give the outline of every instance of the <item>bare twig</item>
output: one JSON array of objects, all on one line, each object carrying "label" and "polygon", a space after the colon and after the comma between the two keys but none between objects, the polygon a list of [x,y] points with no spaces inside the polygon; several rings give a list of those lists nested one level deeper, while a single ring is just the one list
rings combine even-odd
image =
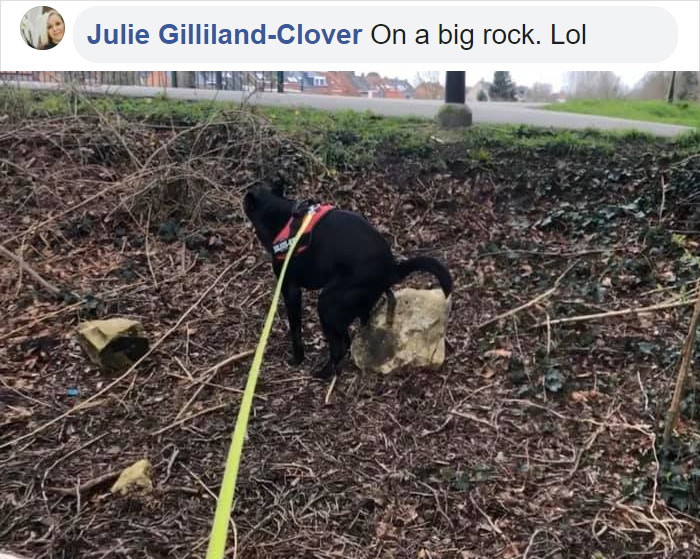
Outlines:
[{"label": "bare twig", "polygon": [[570,480],[575,474],[579,468],[581,459],[584,453],[590,449],[599,435],[605,430],[606,426],[604,425],[599,425],[589,438],[585,445],[579,449],[576,455],[572,468],[569,472],[564,479],[566,481]]},{"label": "bare twig", "polygon": [[542,326],[576,322],[579,322],[626,315],[631,314],[639,314],[688,306],[695,301],[678,301],[680,302],[660,304],[644,307],[626,309],[615,311],[570,317],[548,321],[539,322],[532,327],[542,327]]},{"label": "bare twig", "polygon": [[486,426],[492,429],[497,429],[497,427],[487,421],[479,418],[472,414],[467,413],[454,410],[450,410],[452,411],[448,412],[452,415],[466,419]]},{"label": "bare twig", "polygon": [[[46,500],[45,491],[45,487],[46,481],[50,472],[61,462],[78,453],[105,437],[109,433],[105,432],[86,442],[86,443],[62,456],[50,465],[45,471],[42,477],[41,483],[42,493]],[[71,488],[71,493],[73,490]]]},{"label": "bare twig", "polygon": [[[170,372],[166,372],[167,375],[181,380],[186,381],[197,384],[201,383],[207,386],[215,388],[221,391],[228,392],[236,394],[243,394],[244,390],[223,385],[218,383],[208,382],[204,380],[196,379],[192,379],[176,373]],[[259,394],[255,394],[253,398],[265,401],[269,400],[267,397]]]},{"label": "bare twig", "polygon": [[641,372],[637,371],[637,377],[638,383],[640,387],[640,391],[644,402],[644,410],[642,411],[646,412],[648,408],[648,404],[649,400],[643,385],[640,373]]},{"label": "bare twig", "polygon": [[32,268],[28,265],[24,259],[18,256],[9,250],[4,246],[0,244],[0,254],[1,254],[14,261],[38,283],[52,295],[56,298],[61,292],[61,290],[43,278]]},{"label": "bare twig", "polygon": [[477,259],[505,254],[521,254],[548,257],[563,257],[568,258],[584,256],[596,254],[602,254],[608,252],[620,251],[623,247],[610,247],[603,249],[593,249],[570,252],[544,251],[540,251],[519,249],[509,249],[498,251],[483,253],[479,254],[476,258]]},{"label": "bare twig", "polygon": [[155,290],[158,289],[158,284],[157,280],[152,263],[150,254],[149,237],[149,232],[151,216],[151,205],[149,205],[148,210],[147,223],[146,223],[144,235],[145,235],[145,249],[148,267],[152,277]]},{"label": "bare twig", "polygon": [[173,428],[183,424],[197,417],[213,412],[231,405],[232,402],[225,402],[225,403],[216,405],[205,409],[173,422],[170,424],[162,428],[151,433],[152,436],[156,436],[165,432]]},{"label": "bare twig", "polygon": [[[216,494],[202,481],[200,477],[195,474],[190,468],[183,464],[183,468],[199,483],[209,496],[213,498],[215,502],[218,502],[218,498]],[[237,555],[238,541],[237,530],[236,525],[232,517],[229,518],[230,525],[232,529],[233,537],[234,541],[233,548],[234,559],[235,559]],[[227,555],[229,550],[226,550],[225,555]]]},{"label": "bare twig", "polygon": [[473,505],[476,509],[482,516],[487,522],[493,531],[499,535],[499,536],[504,537],[504,535],[502,531],[493,521],[486,513],[485,511],[480,508],[473,496],[470,493],[470,499]]},{"label": "bare twig", "polygon": [[48,487],[46,491],[68,496],[78,496],[84,493],[86,493],[102,485],[118,478],[122,471],[121,469],[108,472],[89,481],[79,485],[77,488]]},{"label": "bare twig", "polygon": [[230,356],[213,366],[209,368],[197,379],[193,379],[193,382],[199,385],[194,393],[177,414],[175,418],[177,420],[184,416],[187,410],[196,399],[200,393],[206,386],[210,386],[213,379],[220,367],[239,360],[253,354],[255,350],[248,350],[241,353]]},{"label": "bare twig", "polygon": [[216,372],[217,371],[213,371],[206,379],[199,379],[202,381],[199,382],[197,387],[192,395],[179,411],[175,417],[175,420],[178,420],[183,417],[189,408],[196,399],[201,392],[209,383],[213,378]]},{"label": "bare twig", "polygon": [[522,559],[527,559],[529,553],[534,543],[535,538],[536,538],[539,533],[545,532],[547,531],[539,528],[534,531],[529,540],[529,542],[523,554],[523,555]]},{"label": "bare twig", "polygon": [[232,355],[226,358],[205,370],[200,376],[200,382],[204,376],[213,371],[215,371],[226,365],[237,361],[254,354],[256,350],[248,350]]},{"label": "bare twig", "polygon": [[567,273],[575,266],[577,262],[574,262],[557,278],[552,288],[541,294],[530,301],[484,322],[477,326],[478,330],[488,325],[508,317],[516,314],[525,309],[535,305],[555,293],[560,283]]},{"label": "bare twig", "polygon": [[[665,449],[668,449],[672,433],[676,426],[679,414],[681,401],[693,351],[698,321],[700,317],[700,295],[696,298],[693,312],[690,323],[688,333],[683,348],[681,361],[676,380],[674,392],[671,404],[667,414],[664,430],[663,445]],[[700,287],[700,279],[697,286]]]},{"label": "bare twig", "polygon": [[15,292],[15,297],[18,297],[22,287],[23,281],[23,271],[24,269],[22,265],[23,259],[22,257],[25,249],[26,240],[23,236],[19,252],[19,258],[22,260],[19,264],[18,269],[18,277],[17,284]]},{"label": "bare twig", "polygon": [[666,199],[667,185],[664,179],[663,174],[661,177],[661,201],[659,209],[659,222],[663,221],[663,214],[665,207]]},{"label": "bare twig", "polygon": [[324,403],[327,405],[330,403],[330,398],[334,389],[337,379],[337,375],[334,375],[334,376],[328,390],[326,394]]}]

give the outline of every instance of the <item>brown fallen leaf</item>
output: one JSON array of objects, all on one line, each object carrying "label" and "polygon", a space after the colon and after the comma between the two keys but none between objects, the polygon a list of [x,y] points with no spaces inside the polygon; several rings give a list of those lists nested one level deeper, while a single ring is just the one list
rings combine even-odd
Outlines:
[{"label": "brown fallen leaf", "polygon": [[594,390],[589,390],[585,391],[575,391],[570,394],[570,398],[573,402],[580,403],[587,403],[591,400],[594,400],[600,396],[600,393]]},{"label": "brown fallen leaf", "polygon": [[22,406],[11,405],[7,405],[4,409],[2,416],[2,421],[0,421],[0,425],[4,426],[16,421],[27,418],[32,416],[33,414],[29,409]]},{"label": "brown fallen leaf", "polygon": [[512,356],[512,351],[504,349],[495,349],[493,350],[489,350],[484,353],[484,357],[487,357],[509,358]]},{"label": "brown fallen leaf", "polygon": [[389,539],[396,538],[398,534],[396,528],[391,524],[386,522],[380,521],[377,525],[375,530],[376,536],[380,539]]}]

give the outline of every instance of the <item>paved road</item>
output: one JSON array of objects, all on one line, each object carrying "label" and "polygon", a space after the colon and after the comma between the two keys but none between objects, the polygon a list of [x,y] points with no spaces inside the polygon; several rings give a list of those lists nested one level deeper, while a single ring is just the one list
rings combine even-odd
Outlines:
[{"label": "paved road", "polygon": [[[434,117],[441,105],[442,101],[424,100],[396,100],[392,99],[347,97],[308,94],[260,92],[253,94],[237,91],[220,91],[199,89],[171,88],[166,91],[169,98],[188,100],[227,100],[238,102],[246,101],[255,104],[296,107],[311,107],[328,110],[350,109],[360,111],[370,110],[377,114],[388,116],[404,116],[411,115],[429,118]],[[522,124],[549,127],[578,129],[589,128],[612,130],[637,129],[656,135],[671,137],[690,129],[682,126],[606,117],[549,111],[540,109],[541,104],[529,103],[515,103],[475,102],[470,104],[474,123],[509,124]],[[118,94],[139,97],[151,97],[164,93],[162,88],[134,86],[83,86],[86,91]],[[22,87],[54,89],[57,85],[29,82],[20,82]]]}]

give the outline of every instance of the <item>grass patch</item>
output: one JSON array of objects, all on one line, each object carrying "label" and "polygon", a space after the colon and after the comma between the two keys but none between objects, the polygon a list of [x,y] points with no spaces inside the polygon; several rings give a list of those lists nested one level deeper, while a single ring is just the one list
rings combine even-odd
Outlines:
[{"label": "grass patch", "polygon": [[[634,130],[603,130],[592,128],[577,130],[558,129],[537,127],[525,125],[479,125],[471,128],[463,133],[467,147],[483,147],[535,149],[541,148],[553,150],[560,153],[567,153],[586,150],[597,150],[608,151],[621,144],[628,145],[632,143],[644,144],[659,143],[667,143],[672,146],[677,140],[658,138],[645,132]],[[685,138],[684,143],[679,147],[690,148],[693,143],[693,136],[684,134],[677,138]]]},{"label": "grass patch", "polygon": [[660,100],[637,100],[613,99],[611,100],[573,100],[562,103],[548,105],[543,108],[547,110],[614,117],[635,120],[700,127],[700,103],[694,102],[676,102],[671,104]]}]

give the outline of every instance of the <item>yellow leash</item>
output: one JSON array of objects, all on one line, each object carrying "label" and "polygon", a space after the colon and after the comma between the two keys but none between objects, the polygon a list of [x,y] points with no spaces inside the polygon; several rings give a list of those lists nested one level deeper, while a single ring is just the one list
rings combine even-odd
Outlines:
[{"label": "yellow leash", "polygon": [[230,446],[210,537],[206,559],[223,559],[228,535],[228,528],[233,502],[238,470],[256,384],[278,301],[288,264],[299,240],[314,214],[307,213],[289,248],[282,267],[274,293],[272,301],[248,376]]}]

